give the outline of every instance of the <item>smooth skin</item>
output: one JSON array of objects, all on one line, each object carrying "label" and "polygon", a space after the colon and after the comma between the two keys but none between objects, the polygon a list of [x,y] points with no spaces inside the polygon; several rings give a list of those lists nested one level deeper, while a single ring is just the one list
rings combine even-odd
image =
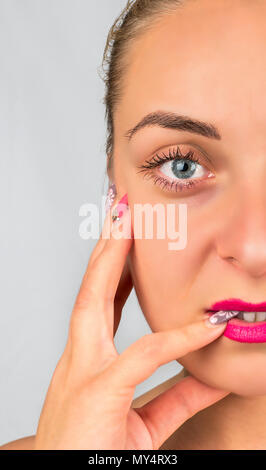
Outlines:
[{"label": "smooth skin", "polygon": [[[180,328],[145,335],[119,355],[115,347],[113,339],[119,324],[123,306],[132,287],[126,265],[127,256],[134,239],[118,238],[119,230],[127,224],[131,227],[131,215],[129,209],[123,216],[120,223],[113,226],[110,239],[105,239],[101,236],[93,251],[71,316],[68,337],[65,349],[55,369],[46,397],[40,418],[36,435],[1,447],[7,449],[31,448],[35,450],[62,449],[119,449],[158,449],[179,426],[196,413],[227,396],[228,392],[210,387],[191,377],[186,377],[172,387],[142,406],[135,408],[131,406],[136,385],[148,378],[159,366],[204,346],[218,338],[224,330],[225,324],[214,327],[208,324],[205,314],[201,320]],[[104,224],[104,231],[109,223],[110,211]]]},{"label": "smooth skin", "polygon": [[[128,52],[129,66],[125,71],[123,93],[114,117],[115,142],[112,180],[116,183],[120,196],[127,192],[131,208],[136,203],[188,203],[188,247],[180,252],[172,253],[167,249],[168,240],[135,240],[129,255],[129,268],[141,308],[152,332],[180,331],[199,321],[205,309],[218,300],[235,297],[254,302],[264,301],[266,289],[266,221],[265,217],[266,197],[265,82],[266,0],[198,0],[186,2],[184,7],[172,15],[166,16],[137,41]],[[173,449],[266,449],[265,428],[266,404],[266,343],[256,344],[238,343],[222,335],[203,347],[179,356],[178,362],[186,368],[194,379],[214,388],[231,391],[226,397],[196,413],[182,424],[163,447]],[[184,153],[192,149],[205,168],[216,175],[208,189],[200,184],[195,191],[171,193],[145,179],[137,171],[139,166],[157,150],[165,151],[178,145]],[[129,142],[124,138],[125,132],[134,127],[146,114],[160,109],[185,115],[213,124],[218,128],[222,138],[216,141],[184,131],[153,126],[143,129]],[[170,386],[170,381],[133,404],[141,406]],[[120,310],[127,293],[122,288],[120,295]],[[125,271],[124,280],[128,290],[131,284]],[[114,313],[115,326],[119,315]],[[100,401],[98,396],[91,406]],[[23,444],[30,445],[30,438]]]},{"label": "smooth skin", "polygon": [[[130,204],[175,204],[186,203],[188,208],[188,243],[186,249],[175,252],[168,251],[168,239],[136,239],[130,258],[130,270],[141,309],[152,331],[156,332],[184,326],[195,321],[215,302],[233,297],[256,303],[266,301],[266,141],[265,137],[266,109],[265,79],[266,75],[265,45],[266,39],[266,0],[197,0],[185,2],[183,7],[172,14],[164,16],[137,41],[133,42],[127,57],[128,66],[124,75],[123,92],[115,113],[115,140],[113,178],[121,193],[127,192]],[[170,448],[191,449],[266,449],[266,373],[266,343],[239,343],[221,335],[217,340],[177,360],[193,377],[210,386],[227,390],[231,393],[223,400],[207,408],[186,421],[171,440]],[[196,186],[192,190],[168,191],[152,179],[144,178],[137,168],[157,152],[160,156],[178,145],[184,154],[192,150],[206,172],[211,171],[215,177]],[[216,140],[184,130],[163,128],[152,125],[138,131],[129,142],[124,136],[126,132],[136,126],[147,114],[160,110],[180,114],[214,125],[218,129],[221,139]],[[162,168],[151,171],[154,176],[162,175]]]}]

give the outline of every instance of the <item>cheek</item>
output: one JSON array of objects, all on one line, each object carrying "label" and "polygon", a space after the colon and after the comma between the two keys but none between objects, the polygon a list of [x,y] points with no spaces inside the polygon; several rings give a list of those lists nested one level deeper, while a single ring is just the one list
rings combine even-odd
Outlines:
[{"label": "cheek", "polygon": [[[148,204],[153,205],[160,203],[166,206],[168,202],[172,204],[187,203],[187,246],[181,250],[169,250],[169,242],[173,242],[166,235],[166,239],[139,239],[135,238],[129,258],[130,266],[133,282],[140,306],[152,331],[159,331],[184,325],[196,321],[202,316],[203,309],[209,301],[209,285],[207,281],[211,272],[211,268],[217,261],[214,252],[217,227],[217,209],[214,198],[207,202],[203,203],[201,193],[193,198],[167,195],[153,185],[135,178],[132,171],[125,172],[125,179],[135,232],[135,204]],[[174,224],[175,232],[179,232],[179,218],[177,209]],[[154,220],[153,233],[156,234],[156,224]]]},{"label": "cheek", "polygon": [[137,296],[141,307],[147,321],[153,331],[159,331],[183,325],[192,321],[196,320],[199,314],[199,306],[203,304],[201,299],[192,295],[194,283],[197,278],[197,292],[199,292],[199,283],[201,270],[205,260],[206,247],[211,242],[194,231],[194,235],[189,237],[187,245],[185,249],[178,251],[169,251],[168,246],[169,240],[134,240],[134,245],[130,255],[130,264],[133,281]]}]

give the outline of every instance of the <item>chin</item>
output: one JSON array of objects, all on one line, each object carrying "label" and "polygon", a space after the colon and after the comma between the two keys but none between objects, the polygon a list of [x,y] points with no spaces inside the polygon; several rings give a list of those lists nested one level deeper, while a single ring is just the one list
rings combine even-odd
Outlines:
[{"label": "chin", "polygon": [[[266,344],[263,344],[263,348],[259,348],[257,344],[247,344],[239,343],[235,351],[233,342],[225,338],[220,338],[220,345],[218,340],[215,342],[189,354],[177,360],[190,374],[202,382],[212,387],[216,388],[245,397],[250,396],[250,397],[266,395],[266,376],[265,372],[266,368]],[[223,344],[228,348],[223,352]]]}]

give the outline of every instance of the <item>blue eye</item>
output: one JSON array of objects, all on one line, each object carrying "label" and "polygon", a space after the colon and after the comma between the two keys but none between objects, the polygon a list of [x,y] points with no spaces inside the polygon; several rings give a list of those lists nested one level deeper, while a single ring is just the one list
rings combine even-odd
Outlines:
[{"label": "blue eye", "polygon": [[162,155],[157,154],[150,159],[145,161],[145,164],[139,165],[140,171],[144,173],[144,178],[153,179],[155,184],[160,185],[164,190],[171,191],[180,191],[186,189],[192,189],[197,184],[202,183],[208,179],[216,176],[204,166],[196,156],[194,156],[194,152],[190,151],[185,155],[183,155],[179,148],[173,150],[169,149],[169,154],[162,153]]},{"label": "blue eye", "polygon": [[187,159],[176,160],[170,161],[165,163],[160,166],[160,172],[169,178],[173,179],[176,178],[180,179],[199,178],[204,177],[204,167],[201,165],[191,160]]}]

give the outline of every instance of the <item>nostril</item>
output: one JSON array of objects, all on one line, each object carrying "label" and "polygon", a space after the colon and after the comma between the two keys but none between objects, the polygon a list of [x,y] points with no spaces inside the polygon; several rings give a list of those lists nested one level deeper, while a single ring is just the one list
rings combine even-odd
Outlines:
[{"label": "nostril", "polygon": [[225,259],[228,259],[226,260],[237,266],[238,268],[240,265],[239,261],[235,258],[231,256]]}]

